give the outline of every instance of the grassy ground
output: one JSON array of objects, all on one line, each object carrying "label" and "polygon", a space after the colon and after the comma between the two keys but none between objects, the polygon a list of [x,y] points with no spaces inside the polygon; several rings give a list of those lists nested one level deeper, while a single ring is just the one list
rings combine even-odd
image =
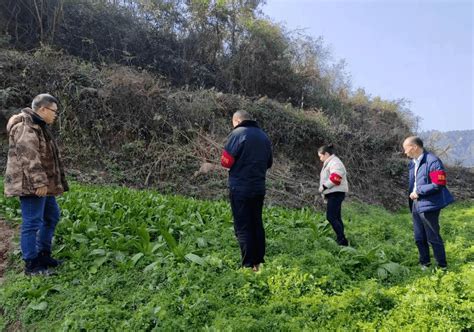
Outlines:
[{"label": "grassy ground", "polygon": [[[22,264],[18,250],[12,253],[10,266],[0,291],[0,328],[19,328],[42,331],[81,330],[237,330],[334,330],[470,330],[474,328],[474,207],[472,203],[457,204],[446,209],[441,214],[442,234],[445,240],[449,267],[447,272],[437,270],[421,271],[417,264],[417,251],[412,237],[411,220],[408,211],[393,214],[375,206],[348,204],[343,206],[346,228],[351,247],[341,248],[335,242],[321,211],[309,209],[291,210],[268,206],[263,213],[267,236],[267,261],[261,271],[256,273],[238,268],[239,250],[234,237],[230,209],[227,202],[212,202],[126,189],[74,185],[71,192],[58,199],[63,215],[55,240],[55,255],[67,261],[54,277],[25,277],[22,272]],[[19,223],[18,201],[0,198],[0,214],[14,224]]]}]

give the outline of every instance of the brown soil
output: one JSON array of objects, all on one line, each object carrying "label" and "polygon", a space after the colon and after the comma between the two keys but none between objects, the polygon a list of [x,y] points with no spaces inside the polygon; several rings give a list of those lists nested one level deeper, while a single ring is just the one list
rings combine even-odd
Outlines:
[{"label": "brown soil", "polygon": [[3,275],[8,263],[8,256],[12,248],[12,240],[15,233],[15,230],[8,225],[4,220],[0,220],[0,284],[3,280]]},{"label": "brown soil", "polygon": [[6,327],[6,332],[13,332],[22,331],[22,326],[20,321],[17,321],[12,324]]}]

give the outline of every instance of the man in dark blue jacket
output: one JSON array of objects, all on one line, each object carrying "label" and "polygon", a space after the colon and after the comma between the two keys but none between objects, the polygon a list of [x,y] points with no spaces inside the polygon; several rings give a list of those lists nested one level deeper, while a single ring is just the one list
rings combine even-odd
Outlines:
[{"label": "man in dark blue jacket", "polygon": [[265,236],[262,218],[262,211],[265,192],[265,182],[267,169],[271,167],[273,162],[271,142],[263,130],[259,128],[257,122],[252,120],[246,111],[237,111],[233,116],[232,121],[234,129],[228,137],[221,159],[221,165],[229,170],[229,181],[230,201],[233,215],[235,232],[240,246],[242,259],[242,266],[251,268],[257,272],[260,264],[264,262],[265,248]]},{"label": "man in dark blue jacket", "polygon": [[433,154],[424,150],[422,140],[418,137],[412,136],[405,139],[403,145],[404,153],[412,160],[409,165],[409,204],[412,214],[414,229],[414,237],[419,253],[419,261],[423,269],[426,269],[430,264],[429,244],[431,244],[434,256],[440,268],[446,268],[447,264],[444,244],[440,234],[439,218],[440,210],[455,200],[446,187],[446,173],[443,164],[440,159]]}]

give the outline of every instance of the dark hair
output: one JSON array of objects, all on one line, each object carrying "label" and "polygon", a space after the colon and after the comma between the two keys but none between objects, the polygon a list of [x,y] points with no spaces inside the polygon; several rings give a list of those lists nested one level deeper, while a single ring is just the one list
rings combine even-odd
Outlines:
[{"label": "dark hair", "polygon": [[410,136],[412,137],[408,137],[409,142],[412,144],[416,145],[421,148],[423,148],[424,147],[423,142],[420,137],[416,136]]},{"label": "dark hair", "polygon": [[333,144],[322,145],[318,150],[318,153],[322,154],[329,153],[331,155],[333,155],[335,153],[335,149]]},{"label": "dark hair", "polygon": [[42,107],[48,106],[54,103],[59,104],[58,99],[49,94],[45,93],[46,94],[40,94],[36,96],[33,100],[32,105],[32,109],[35,111],[39,110]]}]

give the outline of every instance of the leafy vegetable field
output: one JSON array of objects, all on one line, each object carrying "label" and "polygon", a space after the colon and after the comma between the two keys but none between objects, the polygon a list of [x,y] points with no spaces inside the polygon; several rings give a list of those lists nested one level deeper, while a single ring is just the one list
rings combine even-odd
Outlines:
[{"label": "leafy vegetable field", "polygon": [[[25,277],[19,250],[14,252],[0,292],[0,328],[46,331],[78,330],[121,331],[160,330],[253,331],[298,330],[445,330],[466,331],[474,329],[474,204],[458,204],[444,210],[441,215],[442,234],[445,238],[449,268],[447,272],[435,269],[421,271],[417,263],[417,251],[412,237],[411,220],[408,211],[393,214],[377,207],[352,203],[343,205],[346,232],[352,246],[343,249],[336,244],[322,212],[310,209],[290,210],[278,207],[268,207],[263,211],[267,237],[267,261],[259,273],[239,268],[240,253],[234,236],[230,208],[227,202],[211,202],[115,187],[109,188],[74,185],[72,191],[58,199],[63,215],[56,233],[54,255],[65,260],[57,275],[49,277]],[[20,223],[19,201],[1,197],[0,214],[14,225]]]}]

